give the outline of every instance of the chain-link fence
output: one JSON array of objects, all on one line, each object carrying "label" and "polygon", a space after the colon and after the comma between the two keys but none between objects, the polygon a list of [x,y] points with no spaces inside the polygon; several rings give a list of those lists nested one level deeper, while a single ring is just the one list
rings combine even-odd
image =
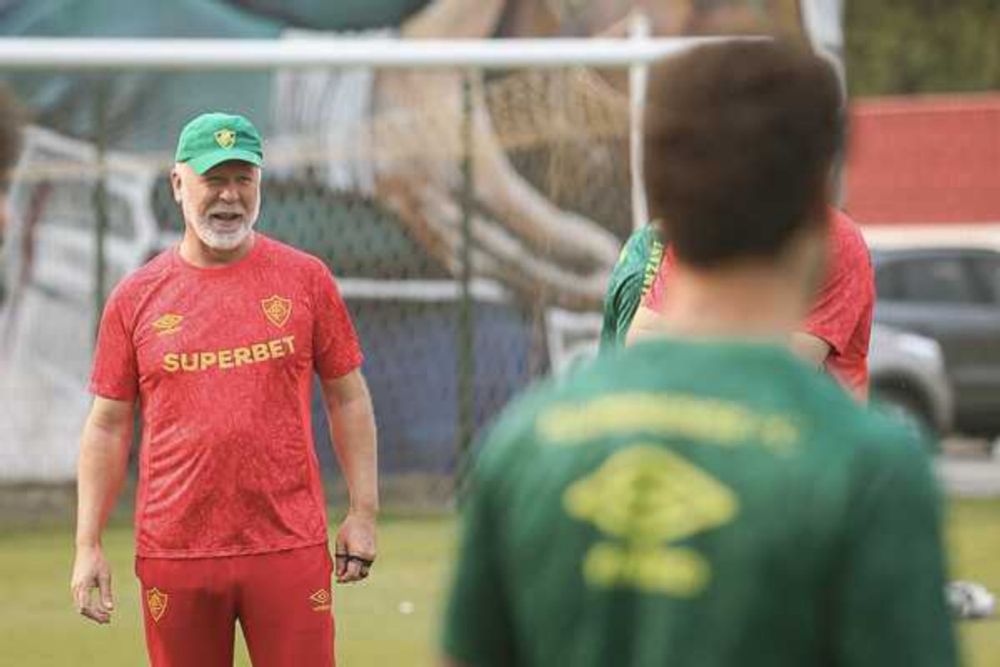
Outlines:
[{"label": "chain-link fence", "polygon": [[[177,133],[186,120],[207,109],[246,113],[265,134],[265,166],[259,231],[317,255],[331,267],[351,310],[366,353],[365,373],[373,394],[380,436],[380,464],[385,477],[434,479],[428,490],[446,498],[469,440],[520,388],[562,363],[596,337],[605,278],[631,225],[628,147],[629,119],[627,71],[575,67],[514,70],[296,69],[234,74],[212,71],[101,73],[32,72],[10,78],[35,115],[11,195],[13,217],[3,255],[5,295],[0,315],[2,472],[6,479],[72,479],[78,433],[89,402],[86,385],[97,318],[103,300],[117,280],[178,240],[184,227],[167,180]],[[332,461],[318,395],[313,408],[320,459]]]}]

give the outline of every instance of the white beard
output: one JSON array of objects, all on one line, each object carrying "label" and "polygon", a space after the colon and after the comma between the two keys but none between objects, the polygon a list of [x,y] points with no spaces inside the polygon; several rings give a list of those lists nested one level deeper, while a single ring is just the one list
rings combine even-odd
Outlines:
[{"label": "white beard", "polygon": [[210,222],[206,220],[197,220],[193,226],[198,237],[205,245],[214,250],[227,251],[236,249],[244,242],[251,232],[253,227],[253,222],[244,220],[238,228],[232,231],[222,232],[213,229]]},{"label": "white beard", "polygon": [[259,199],[255,210],[245,212],[239,228],[229,231],[220,231],[214,227],[211,217],[212,212],[227,210],[223,208],[210,209],[204,216],[191,215],[194,231],[200,240],[211,249],[219,251],[230,251],[239,247],[251,233],[259,214]]}]

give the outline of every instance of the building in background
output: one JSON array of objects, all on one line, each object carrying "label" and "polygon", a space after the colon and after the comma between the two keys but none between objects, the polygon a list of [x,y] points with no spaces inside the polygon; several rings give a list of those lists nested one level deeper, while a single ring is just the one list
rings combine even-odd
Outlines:
[{"label": "building in background", "polygon": [[1000,187],[997,176],[1000,165],[1000,93],[862,99],[852,104],[850,152],[846,172],[846,204],[853,217],[862,224],[872,245],[967,245],[1000,248]]}]

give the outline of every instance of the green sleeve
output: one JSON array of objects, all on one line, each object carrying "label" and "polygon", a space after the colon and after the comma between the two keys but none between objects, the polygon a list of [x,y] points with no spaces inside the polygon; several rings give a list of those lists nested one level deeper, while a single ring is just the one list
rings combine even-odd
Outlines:
[{"label": "green sleeve", "polygon": [[616,311],[615,327],[619,344],[624,344],[625,339],[642,299],[643,277],[641,273],[635,273],[627,277],[621,284],[615,295]]},{"label": "green sleeve", "polygon": [[862,470],[852,494],[854,504],[849,515],[849,537],[842,579],[833,593],[840,601],[835,636],[839,658],[834,664],[855,667],[883,667],[887,665],[906,665],[910,667],[950,667],[957,664],[955,640],[945,598],[945,560],[942,544],[940,506],[936,485],[920,443],[907,436],[899,436],[887,445],[867,473]]},{"label": "green sleeve", "polygon": [[[500,561],[497,532],[500,527],[489,494],[489,482],[484,471],[483,457],[480,457],[469,483],[462,520],[462,528],[458,556],[444,620],[443,649],[446,656],[470,666],[505,665],[513,664],[513,634]],[[482,447],[488,456],[494,444],[487,440]]]}]

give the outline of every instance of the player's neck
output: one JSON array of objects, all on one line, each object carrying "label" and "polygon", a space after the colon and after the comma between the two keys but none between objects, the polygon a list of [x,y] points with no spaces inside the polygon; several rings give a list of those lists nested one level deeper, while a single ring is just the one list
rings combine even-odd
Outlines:
[{"label": "player's neck", "polygon": [[707,271],[702,270],[694,271],[679,265],[666,292],[662,310],[664,333],[674,336],[705,338],[737,338],[783,342],[800,324],[804,313],[800,286],[786,274],[771,267],[755,263]]},{"label": "player's neck", "polygon": [[211,247],[204,243],[193,230],[187,229],[179,247],[179,253],[182,259],[189,264],[198,268],[215,268],[235,263],[245,257],[251,250],[255,242],[256,232],[250,232],[240,245],[232,249],[224,250]]}]

